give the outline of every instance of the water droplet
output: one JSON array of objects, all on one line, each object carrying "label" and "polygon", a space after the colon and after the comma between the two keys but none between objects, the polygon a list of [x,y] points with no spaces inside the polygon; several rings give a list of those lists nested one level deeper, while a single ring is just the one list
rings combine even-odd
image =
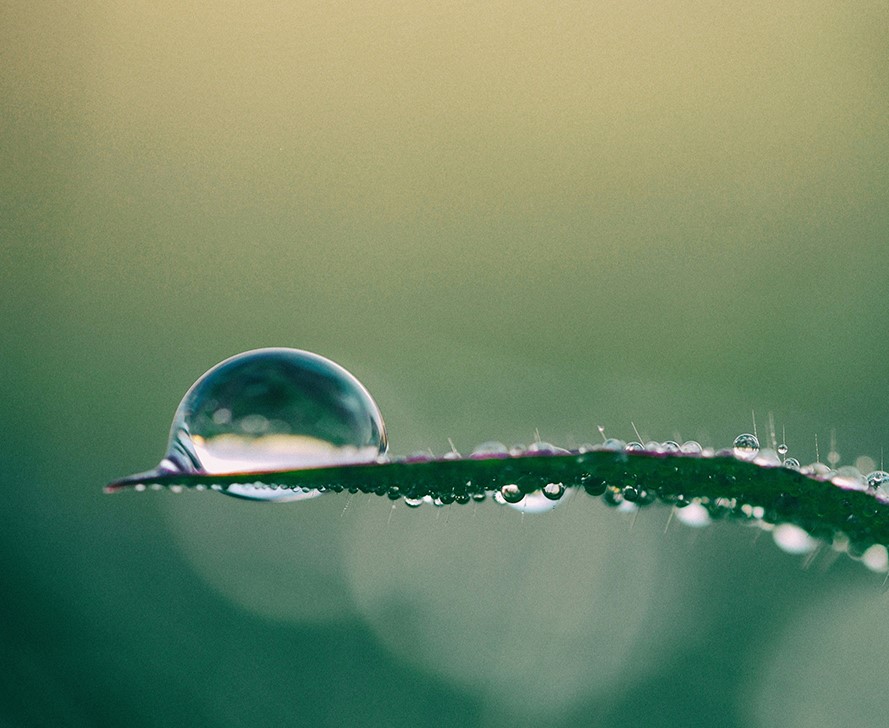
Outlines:
[{"label": "water droplet", "polygon": [[870,570],[879,573],[884,573],[889,571],[889,552],[886,547],[880,544],[874,544],[867,549],[862,556],[861,559],[865,566]]},{"label": "water droplet", "polygon": [[864,475],[858,469],[853,466],[843,466],[837,470],[836,474],[833,476],[832,481],[836,486],[850,490],[857,490],[864,491],[869,489],[869,484]]},{"label": "water droplet", "polygon": [[881,470],[878,470],[868,473],[865,478],[868,491],[873,492],[877,492],[879,491],[885,494],[889,494],[889,473]]},{"label": "water droplet", "polygon": [[675,453],[680,451],[680,445],[674,441],[668,440],[661,443],[661,451],[665,453]]},{"label": "water droplet", "polygon": [[581,478],[581,484],[587,494],[595,497],[602,496],[606,491],[608,482],[592,474],[585,474]]},{"label": "water droplet", "polygon": [[473,459],[482,459],[494,457],[509,457],[509,450],[503,443],[496,441],[487,441],[475,447],[469,457]]},{"label": "water droplet", "polygon": [[626,444],[625,449],[628,452],[640,452],[645,450],[645,446],[639,442],[633,441]]},{"label": "water droplet", "polygon": [[693,502],[675,511],[675,518],[681,523],[689,527],[700,528],[708,525],[712,522],[709,512],[702,504]]},{"label": "water droplet", "polygon": [[613,438],[609,438],[604,441],[601,447],[603,450],[616,451],[621,451],[625,450],[626,446],[625,442],[619,439]]},{"label": "water droplet", "polygon": [[776,526],[772,532],[772,536],[776,544],[785,552],[796,555],[800,555],[809,553],[817,547],[817,542],[804,529],[792,524],[785,523]]},{"label": "water droplet", "polygon": [[406,496],[403,499],[406,506],[413,508],[416,508],[420,506],[425,502],[423,497],[418,498],[414,498]]},{"label": "water droplet", "polygon": [[517,503],[523,499],[525,495],[519,487],[518,485],[513,483],[514,484],[507,484],[502,487],[499,492],[502,497],[507,504],[513,504]]},{"label": "water droplet", "polygon": [[736,437],[733,444],[733,454],[738,458],[747,460],[755,457],[759,449],[759,442],[756,436],[747,432]]},{"label": "water droplet", "polygon": [[662,452],[662,447],[660,442],[654,441],[647,441],[644,447],[645,451],[652,453],[658,453]]},{"label": "water droplet", "polygon": [[779,455],[784,456],[788,453],[788,446],[784,443],[782,443],[778,446],[777,451]]},{"label": "water droplet", "polygon": [[543,495],[550,500],[558,501],[565,492],[565,486],[561,483],[549,483],[542,490]]},{"label": "water droplet", "polygon": [[800,462],[795,458],[790,457],[785,459],[783,463],[783,466],[789,469],[796,470],[800,470]]},{"label": "water droplet", "polygon": [[703,451],[701,444],[696,441],[685,441],[681,446],[681,452],[688,454],[693,454],[700,455]]},{"label": "water droplet", "polygon": [[830,479],[835,473],[829,466],[823,463],[816,462],[800,468],[801,472],[806,475],[812,477],[822,480]]},{"label": "water droplet", "polygon": [[752,460],[757,464],[766,467],[774,467],[782,465],[782,461],[776,450],[769,448],[762,448]]},{"label": "water droplet", "polygon": [[[372,397],[355,377],[329,359],[304,351],[282,348],[252,350],[232,357],[210,369],[187,391],[174,416],[168,451],[159,468],[170,471],[201,474],[223,474],[321,467],[349,463],[370,463],[386,452],[387,440],[383,419]],[[259,500],[286,501],[306,499],[319,495],[319,490],[279,489],[233,484],[223,491],[229,495]]]}]

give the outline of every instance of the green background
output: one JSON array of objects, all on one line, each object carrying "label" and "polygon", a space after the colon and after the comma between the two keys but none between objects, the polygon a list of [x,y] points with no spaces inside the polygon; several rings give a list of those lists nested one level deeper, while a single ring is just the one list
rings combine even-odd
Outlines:
[{"label": "green background", "polygon": [[393,452],[468,450],[480,441],[582,443],[606,434],[630,439],[632,420],[648,439],[693,438],[720,447],[773,412],[794,457],[810,462],[817,433],[824,453],[833,429],[845,463],[886,446],[889,201],[889,6],[884,2],[374,2],[3,3],[0,12],[0,479],[0,726],[345,725],[831,726],[884,724],[889,702],[883,683],[889,644],[882,576],[824,550],[808,563],[777,550],[768,535],[727,523],[696,530],[667,522],[668,509],[654,507],[633,520],[581,495],[547,515],[524,515],[493,505],[410,510],[370,496],[333,495],[289,506],[247,503],[208,493],[103,496],[104,482],[157,463],[179,397],[204,370],[233,353],[265,345],[303,347],[341,362],[369,388],[386,416]]}]

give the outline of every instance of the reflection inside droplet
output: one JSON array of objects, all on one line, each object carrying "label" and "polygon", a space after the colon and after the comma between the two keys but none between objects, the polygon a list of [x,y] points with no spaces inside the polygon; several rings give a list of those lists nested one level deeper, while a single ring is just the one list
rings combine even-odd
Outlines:
[{"label": "reflection inside droplet", "polygon": [[[294,349],[272,348],[249,351],[226,360],[206,372],[187,392],[175,413],[167,455],[159,467],[162,471],[209,474],[259,472],[372,462],[387,451],[385,427],[378,407],[360,382],[342,367],[319,355]],[[232,485],[223,493],[256,500],[291,501],[315,497],[321,492]]]},{"label": "reflection inside droplet", "polygon": [[755,457],[759,450],[760,445],[757,437],[753,434],[745,433],[736,437],[733,444],[733,451],[735,456],[742,459],[751,459]]}]

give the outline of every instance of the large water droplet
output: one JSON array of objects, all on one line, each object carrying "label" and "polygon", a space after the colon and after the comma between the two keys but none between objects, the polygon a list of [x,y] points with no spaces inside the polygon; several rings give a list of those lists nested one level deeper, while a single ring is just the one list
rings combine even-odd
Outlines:
[{"label": "large water droplet", "polygon": [[735,456],[742,459],[751,459],[755,457],[759,449],[759,442],[756,436],[747,432],[736,437],[733,444],[733,451]]},{"label": "large water droplet", "polygon": [[[189,473],[222,474],[307,468],[373,462],[388,449],[385,427],[377,405],[359,381],[345,369],[322,356],[294,349],[272,348],[249,351],[230,358],[210,369],[187,391],[174,416],[168,451],[159,469]],[[242,487],[234,485],[223,493],[258,500],[283,501],[306,499],[320,495],[318,491]]]}]

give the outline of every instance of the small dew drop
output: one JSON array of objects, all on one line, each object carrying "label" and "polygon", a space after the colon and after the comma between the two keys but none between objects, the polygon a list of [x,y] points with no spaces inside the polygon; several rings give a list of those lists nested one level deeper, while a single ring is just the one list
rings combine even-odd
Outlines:
[{"label": "small dew drop", "polygon": [[774,467],[782,465],[782,461],[776,450],[769,448],[762,448],[752,460],[758,465],[766,467]]},{"label": "small dew drop", "polygon": [[707,510],[702,504],[693,502],[675,511],[675,516],[678,521],[683,524],[690,527],[699,528],[709,525],[711,522],[711,518]]},{"label": "small dew drop", "polygon": [[547,499],[555,501],[559,500],[565,494],[565,486],[561,483],[549,483],[543,488],[542,493]]},{"label": "small dew drop", "polygon": [[487,441],[474,448],[469,457],[472,459],[501,458],[509,456],[509,448],[501,442],[497,441]]},{"label": "small dew drop", "polygon": [[736,458],[747,460],[753,459],[759,450],[759,442],[756,436],[747,432],[736,437],[733,443],[733,452]]},{"label": "small dew drop", "polygon": [[703,453],[703,449],[700,443],[696,441],[685,441],[681,446],[681,452],[686,454],[699,455]]},{"label": "small dew drop", "polygon": [[838,469],[832,480],[833,484],[844,489],[864,491],[870,488],[865,476],[854,466],[844,466]]},{"label": "small dew drop", "polygon": [[889,495],[889,473],[882,470],[876,470],[866,475],[865,478],[867,490],[871,492],[879,492],[885,495]]},{"label": "small dew drop", "polygon": [[784,467],[789,469],[799,471],[801,466],[799,461],[795,458],[790,457],[785,459],[783,463]]},{"label": "small dew drop", "polygon": [[527,447],[526,452],[527,455],[540,455],[567,454],[570,452],[563,448],[558,447],[550,443],[538,441],[533,443]]},{"label": "small dew drop", "polygon": [[828,465],[820,462],[816,462],[800,468],[800,472],[807,476],[822,480],[830,479],[835,473]]},{"label": "small dew drop", "polygon": [[523,499],[525,495],[516,483],[503,485],[499,492],[503,499],[508,504],[513,504],[517,503]]},{"label": "small dew drop", "polygon": [[786,523],[776,526],[772,532],[772,536],[775,542],[781,549],[787,553],[795,555],[801,555],[811,553],[817,546],[817,542],[803,529],[795,525]]},{"label": "small dew drop", "polygon": [[547,484],[544,489],[525,494],[523,499],[515,503],[506,502],[510,507],[523,513],[534,514],[548,512],[553,510],[567,499],[569,492],[562,487],[561,494],[557,497],[553,497],[557,488],[561,487],[561,484]]},{"label": "small dew drop", "polygon": [[625,447],[626,452],[641,452],[645,450],[645,446],[641,443],[636,441],[631,441]]},{"label": "small dew drop", "polygon": [[788,447],[785,443],[781,443],[777,448],[777,451],[779,455],[784,456],[788,453]]},{"label": "small dew drop", "polygon": [[889,571],[889,553],[884,545],[878,544],[874,544],[867,549],[861,557],[862,563],[870,570],[877,573],[884,573]]},{"label": "small dew drop", "polygon": [[661,443],[661,451],[665,453],[673,453],[680,452],[681,448],[677,442],[670,440]]},{"label": "small dew drop", "polygon": [[607,438],[601,446],[601,449],[611,451],[615,451],[617,452],[624,451],[627,447],[625,442],[619,439],[613,438]]}]

